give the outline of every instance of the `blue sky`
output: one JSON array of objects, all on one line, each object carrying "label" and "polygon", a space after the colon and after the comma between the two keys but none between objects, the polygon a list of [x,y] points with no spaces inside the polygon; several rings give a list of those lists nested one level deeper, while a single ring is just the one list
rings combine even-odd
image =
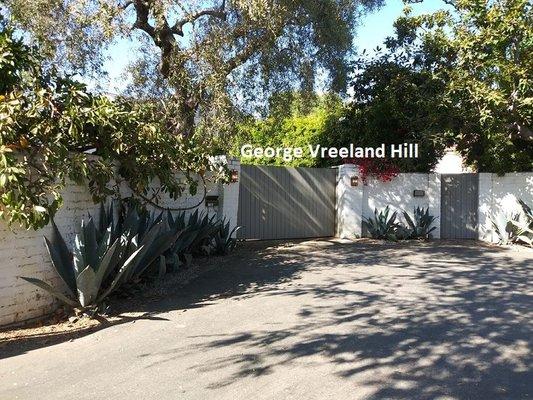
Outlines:
[{"label": "blue sky", "polygon": [[[378,10],[363,17],[360,25],[357,29],[357,36],[355,42],[358,51],[365,49],[369,51],[382,44],[384,39],[393,33],[393,23],[401,14],[405,4],[400,0],[387,0],[385,6]],[[121,76],[125,68],[135,55],[135,43],[127,40],[120,40],[111,46],[107,52],[108,59],[105,63],[104,67],[109,76],[109,82],[100,82],[103,89],[111,93],[116,93],[120,92],[120,88],[124,86],[124,82]],[[435,11],[446,7],[442,0],[425,0],[424,2],[412,5],[414,15]]]}]

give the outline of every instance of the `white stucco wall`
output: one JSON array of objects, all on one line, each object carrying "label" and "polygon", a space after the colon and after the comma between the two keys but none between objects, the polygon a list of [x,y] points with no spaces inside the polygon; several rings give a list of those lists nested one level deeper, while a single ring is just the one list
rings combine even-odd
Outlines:
[{"label": "white stucco wall", "polygon": [[[391,209],[399,211],[402,219],[401,211],[412,213],[414,207],[429,207],[431,215],[438,217],[434,224],[438,228],[432,233],[435,238],[440,238],[441,194],[441,174],[435,173],[402,173],[388,182],[384,182],[374,179],[370,180],[365,186],[361,184],[357,187],[350,187],[350,177],[358,174],[357,166],[351,165],[344,165],[339,168],[337,191],[337,236],[342,237],[361,237],[362,218],[373,216],[374,209],[382,210],[388,205]],[[479,173],[479,203],[478,207],[479,233],[479,240],[493,241],[489,217],[503,211],[506,214],[518,213],[521,209],[517,200],[521,199],[533,208],[533,173],[508,173],[503,176],[487,173]],[[413,197],[414,189],[425,191],[425,197]]]},{"label": "white stucco wall", "polygon": [[[405,211],[412,214],[415,207],[430,207],[430,214],[440,217],[440,174],[410,173],[402,173],[387,183],[373,178],[364,185],[359,179],[359,185],[355,187],[350,186],[350,178],[358,175],[358,169],[356,165],[347,164],[339,167],[338,172],[337,193],[337,235],[342,238],[358,237],[362,236],[362,219],[373,215],[375,209],[381,210],[388,206],[393,210],[399,211],[399,218],[404,219],[400,212]],[[435,223],[437,230],[433,232],[435,237],[440,237],[440,223],[438,219]],[[413,190],[423,190],[425,193],[423,197],[413,197]]]},{"label": "white stucco wall", "polygon": [[[363,216],[366,217],[373,215],[375,209],[381,210],[388,206],[393,210],[412,212],[413,208],[417,206],[427,208],[429,205],[429,199],[427,195],[429,187],[429,179],[428,174],[406,173],[402,173],[388,182],[383,182],[376,179],[370,180],[366,186],[364,191],[363,212]],[[412,191],[416,189],[425,191],[424,197],[414,197]]]},{"label": "white stucco wall", "polygon": [[533,207],[533,173],[508,173],[502,176],[488,173],[481,173],[479,179],[479,239],[489,241],[495,241],[496,239],[492,233],[490,217],[502,213],[509,215],[519,213],[521,210],[518,199],[522,200],[531,207]]},{"label": "white stucco wall", "polygon": [[[10,229],[4,222],[0,220],[0,326],[19,322],[44,315],[52,311],[57,304],[53,297],[35,286],[22,280],[18,276],[27,276],[44,280],[56,287],[63,284],[51,264],[43,240],[43,235],[49,236],[51,232],[50,226],[37,230],[26,230],[14,227]],[[90,213],[97,218],[99,206],[94,204],[88,191],[85,187],[71,184],[64,190],[64,204],[55,217],[56,224],[70,247],[71,247],[82,219]],[[208,183],[208,194],[220,196],[218,208],[207,210],[211,213],[217,213],[221,218],[224,216],[231,221],[233,227],[237,222],[238,198],[238,183],[224,185],[215,183]],[[203,190],[199,189],[198,193],[193,196],[186,194],[177,201],[164,196],[160,198],[160,204],[165,207],[179,208],[195,205],[202,199]],[[239,160],[228,160],[229,168],[240,170]],[[199,207],[199,211],[206,211],[205,202]],[[189,209],[188,214],[195,211]]]},{"label": "white stucco wall", "polygon": [[362,221],[363,199],[364,186],[361,181],[358,186],[352,187],[350,183],[350,178],[359,174],[356,165],[346,164],[338,167],[336,193],[336,235],[341,238],[361,237],[362,233]]}]

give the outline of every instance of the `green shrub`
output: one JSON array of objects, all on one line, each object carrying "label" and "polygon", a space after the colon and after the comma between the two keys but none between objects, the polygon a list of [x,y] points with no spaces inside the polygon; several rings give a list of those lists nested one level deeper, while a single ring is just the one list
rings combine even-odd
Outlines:
[{"label": "green shrub", "polygon": [[[66,295],[41,280],[28,277],[21,278],[45,290],[68,305],[84,310],[96,310],[99,306],[115,289],[125,274],[134,269],[141,259],[144,246],[131,247],[131,242],[137,240],[136,236],[130,239],[127,235],[121,234],[114,240],[115,232],[110,224],[105,233],[98,238],[97,230],[91,217],[87,222],[82,221],[81,232],[76,235],[73,252],[69,251],[55,223],[52,220],[52,235],[50,240],[45,237],[45,244],[54,267],[67,287]],[[110,281],[109,285],[104,285],[104,281]]]},{"label": "green shrub", "polygon": [[127,185],[138,198],[157,199],[150,183],[157,179],[160,183],[157,193],[163,193],[176,201],[187,189],[193,196],[201,185],[200,177],[210,170],[210,180],[226,182],[229,178],[227,166],[212,161],[212,150],[209,138],[195,135],[185,139],[168,127],[174,125],[175,117],[172,107],[163,107],[159,101],[139,101],[129,98],[111,98],[89,92],[83,84],[57,75],[52,68],[45,68],[35,48],[28,47],[9,29],[0,24],[0,219],[28,228],[38,229],[47,225],[63,203],[62,192],[69,180],[82,184],[86,184],[95,202],[104,201],[110,196],[119,196],[121,183]]},{"label": "green shrub", "polygon": [[377,207],[374,211],[374,217],[367,218],[363,217],[363,225],[367,230],[371,237],[376,239],[397,240],[397,230],[399,225],[397,221],[397,212],[390,213],[389,205],[383,210],[378,212]]},{"label": "green shrub", "polygon": [[230,232],[230,222],[223,220],[214,238],[214,243],[215,253],[218,254],[225,255],[234,250],[237,243],[237,238],[232,236],[242,227],[236,225]]},{"label": "green shrub", "polygon": [[427,239],[436,228],[432,224],[437,218],[429,214],[429,208],[426,209],[418,207],[415,208],[413,218],[404,210],[403,215],[407,223],[407,227],[398,222],[396,210],[392,215],[388,205],[384,210],[380,211],[376,208],[374,211],[374,216],[369,218],[363,218],[363,225],[367,230],[370,237],[377,239],[393,240],[418,239]]},{"label": "green shrub", "polygon": [[492,230],[497,236],[499,244],[505,245],[513,243],[523,244],[531,246],[533,245],[533,213],[530,207],[526,203],[521,200],[518,201],[523,211],[513,214],[508,214],[500,213],[490,218]]},{"label": "green shrub", "polygon": [[90,215],[87,220],[82,220],[80,233],[76,235],[73,252],[69,250],[56,225],[52,219],[52,237],[44,239],[52,264],[67,287],[66,295],[40,279],[28,277],[21,278],[45,290],[66,304],[89,313],[96,312],[109,295],[123,285],[127,288],[149,276],[148,271],[155,271],[159,279],[163,278],[168,269],[176,270],[181,266],[188,266],[194,255],[215,253],[226,254],[235,248],[236,239],[231,237],[238,227],[229,232],[229,222],[215,220],[216,215],[211,217],[195,210],[187,220],[184,211],[174,217],[170,211],[157,213],[144,210],[132,204],[122,203],[117,218],[115,218],[115,206],[112,201],[107,208],[101,203],[98,228]]},{"label": "green shrub", "polygon": [[413,213],[413,218],[405,211],[403,211],[403,215],[408,225],[406,230],[407,236],[404,238],[411,239],[428,239],[430,235],[436,228],[435,226],[431,227],[433,223],[437,218],[429,214],[429,206],[427,209],[416,207]]}]

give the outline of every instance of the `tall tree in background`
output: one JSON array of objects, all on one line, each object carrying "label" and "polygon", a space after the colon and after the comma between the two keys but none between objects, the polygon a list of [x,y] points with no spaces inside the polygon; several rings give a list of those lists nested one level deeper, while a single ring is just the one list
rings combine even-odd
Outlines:
[{"label": "tall tree in background", "polygon": [[533,7],[529,0],[448,0],[447,4],[453,8],[453,12],[441,11],[430,15],[412,16],[408,13],[397,21],[398,40],[404,44],[419,42],[431,51],[446,55],[446,62],[437,61],[434,74],[446,83],[443,100],[454,119],[453,140],[460,152],[466,157],[467,163],[483,171],[503,172],[512,171],[531,171],[533,167]]},{"label": "tall tree in background", "polygon": [[6,10],[14,24],[42,47],[50,60],[62,66],[65,71],[97,74],[101,69],[104,51],[114,39],[121,37],[135,37],[140,43],[133,92],[149,97],[168,96],[167,107],[172,107],[175,117],[172,128],[176,133],[191,135],[200,124],[205,129],[223,131],[229,129],[236,96],[242,100],[253,99],[259,87],[267,92],[285,87],[312,88],[315,76],[320,73],[328,77],[329,86],[336,91],[344,91],[347,72],[346,62],[351,50],[355,24],[361,13],[381,5],[384,0],[207,0],[203,1],[153,0],[4,0]]},{"label": "tall tree in background", "polygon": [[330,145],[345,145],[352,142],[362,145],[376,145],[384,143],[418,142],[421,147],[421,158],[417,160],[393,160],[405,171],[427,171],[434,166],[446,145],[455,145],[468,164],[481,171],[502,173],[512,171],[531,171],[533,167],[533,25],[532,4],[526,0],[446,0],[451,11],[441,10],[431,14],[414,16],[410,7],[406,7],[404,16],[395,21],[395,35],[385,41],[384,47],[370,57],[361,56],[355,63],[352,83],[353,99],[341,120],[333,125],[327,137]]},{"label": "tall tree in background", "polygon": [[[347,104],[341,118],[331,118],[328,125],[328,134],[324,136],[323,145],[341,147],[353,143],[358,146],[375,147],[384,144],[418,143],[419,147],[419,158],[392,159],[392,162],[404,172],[426,172],[434,167],[442,155],[446,146],[447,137],[446,133],[453,127],[453,120],[443,96],[447,83],[435,73],[436,65],[446,62],[445,55],[424,45],[399,43],[396,38],[389,38],[383,47],[379,48],[370,56],[363,54],[356,59],[350,87],[353,94],[352,101]],[[339,164],[340,159],[333,162]]]}]

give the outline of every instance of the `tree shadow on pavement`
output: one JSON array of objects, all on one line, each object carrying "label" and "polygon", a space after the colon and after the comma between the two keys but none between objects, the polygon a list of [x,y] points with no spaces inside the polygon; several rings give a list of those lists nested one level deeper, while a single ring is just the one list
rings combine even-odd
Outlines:
[{"label": "tree shadow on pavement", "polygon": [[294,279],[299,271],[305,269],[305,262],[290,259],[294,255],[275,250],[289,248],[299,241],[287,243],[279,241],[271,242],[251,242],[237,248],[236,252],[224,257],[213,257],[195,260],[196,273],[191,280],[187,279],[184,283],[169,276],[169,281],[154,285],[150,295],[133,298],[124,298],[116,297],[111,300],[111,311],[108,317],[99,317],[97,323],[81,326],[72,325],[64,330],[47,332],[40,322],[24,327],[0,331],[0,359],[11,357],[36,349],[83,337],[103,329],[137,320],[166,320],[156,315],[173,310],[183,310],[208,306],[217,299],[236,296],[244,296],[254,291],[269,290],[277,284]]},{"label": "tree shadow on pavement", "polygon": [[[243,290],[239,289],[238,269],[229,273],[235,296],[280,296],[288,301],[294,297],[307,296],[298,313],[296,321],[277,329],[270,324],[263,329],[205,336],[194,349],[178,348],[161,355],[158,364],[190,352],[214,352],[211,364],[192,366],[199,373],[208,374],[216,370],[229,371],[223,379],[207,385],[211,389],[228,386],[245,377],[266,375],[281,369],[289,371],[292,366],[307,364],[311,367],[334,364],[337,377],[351,380],[373,393],[370,399],[434,399],[438,398],[469,399],[525,399],[533,396],[531,344],[533,302],[529,289],[531,273],[531,253],[521,255],[475,242],[465,243],[442,242],[381,245],[365,242],[352,244],[332,244],[314,249],[305,248],[286,251],[297,263],[289,265],[293,272],[305,269],[316,274],[327,274],[321,280],[291,286],[278,284],[280,276],[275,279],[264,279],[258,287],[250,286],[251,279],[246,280]],[[219,356],[217,350],[223,348],[232,354]]]}]

